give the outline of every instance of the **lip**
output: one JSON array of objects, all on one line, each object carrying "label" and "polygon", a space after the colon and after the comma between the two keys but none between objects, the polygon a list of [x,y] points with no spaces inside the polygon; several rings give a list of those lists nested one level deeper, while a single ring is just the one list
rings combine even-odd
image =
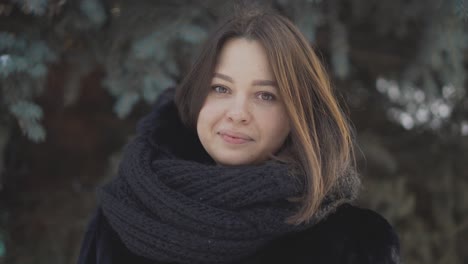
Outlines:
[{"label": "lip", "polygon": [[226,130],[222,130],[217,133],[222,137],[222,139],[228,143],[235,144],[243,144],[248,142],[253,141],[253,139],[247,135],[243,133]]}]

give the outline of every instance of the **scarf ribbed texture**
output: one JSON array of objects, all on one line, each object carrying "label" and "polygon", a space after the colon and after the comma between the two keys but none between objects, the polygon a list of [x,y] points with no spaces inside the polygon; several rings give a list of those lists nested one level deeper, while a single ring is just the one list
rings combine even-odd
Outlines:
[{"label": "scarf ribbed texture", "polygon": [[287,198],[301,195],[302,186],[301,181],[290,175],[287,165],[274,161],[269,161],[259,165],[231,167],[215,165],[203,149],[196,136],[180,123],[173,100],[173,92],[171,88],[160,97],[153,111],[140,122],[137,136],[126,146],[117,177],[98,191],[98,197],[105,216],[112,227],[129,250],[136,254],[155,261],[173,263],[233,263],[252,255],[272,240],[282,235],[307,229],[330,214],[340,205],[355,199],[359,186],[359,179],[356,174],[351,173],[341,178],[336,186],[325,199],[320,209],[308,224],[294,225],[286,224],[284,220],[296,212],[298,205],[288,202]]}]

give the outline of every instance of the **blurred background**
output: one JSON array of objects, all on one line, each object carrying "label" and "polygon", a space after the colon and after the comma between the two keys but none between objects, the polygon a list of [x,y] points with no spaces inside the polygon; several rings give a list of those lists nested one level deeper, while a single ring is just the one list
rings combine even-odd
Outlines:
[{"label": "blurred background", "polygon": [[[178,83],[187,71],[200,44],[226,11],[230,10],[231,1],[79,0],[0,0],[0,263],[17,264],[54,264],[75,263],[87,221],[96,204],[95,188],[115,175],[122,147],[134,133],[136,121],[147,112],[161,90]],[[468,263],[468,101],[467,97],[468,25],[468,0],[272,0],[267,2],[298,25],[316,49],[331,75],[334,85],[356,128],[359,166],[364,185],[358,204],[375,210],[385,216],[396,229],[401,239],[403,260],[408,264]]]}]

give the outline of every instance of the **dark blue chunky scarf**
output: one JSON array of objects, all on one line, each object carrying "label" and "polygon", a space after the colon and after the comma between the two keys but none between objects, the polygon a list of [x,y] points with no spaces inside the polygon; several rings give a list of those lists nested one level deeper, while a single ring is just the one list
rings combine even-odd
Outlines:
[{"label": "dark blue chunky scarf", "polygon": [[299,196],[302,188],[301,181],[290,175],[287,165],[274,161],[269,161],[261,165],[230,167],[219,166],[214,163],[204,150],[194,132],[187,129],[180,122],[173,100],[173,90],[169,89],[161,95],[153,111],[139,123],[138,133],[135,139],[126,146],[117,177],[99,191],[98,195],[101,206],[106,217],[125,245],[135,254],[161,262],[176,263],[233,263],[251,255],[272,240],[284,234],[304,230],[324,218],[338,206],[355,198],[359,184],[359,178],[354,174],[344,176],[335,189],[325,200],[322,206],[310,223],[295,226],[285,223],[286,218],[297,212],[298,205],[287,201],[289,197]]}]

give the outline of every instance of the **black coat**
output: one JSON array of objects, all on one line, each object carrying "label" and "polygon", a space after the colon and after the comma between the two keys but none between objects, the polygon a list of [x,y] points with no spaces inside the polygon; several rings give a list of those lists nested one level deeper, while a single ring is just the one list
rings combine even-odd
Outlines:
[{"label": "black coat", "polygon": [[[273,241],[253,256],[240,263],[248,264],[265,263],[300,264],[304,263],[323,264],[387,264],[400,263],[399,242],[397,234],[390,224],[382,217],[373,211],[346,204],[340,207],[330,216],[316,225],[302,232],[281,237]],[[158,263],[136,255],[129,251],[121,241],[116,233],[111,227],[100,209],[98,209],[90,222],[83,241],[78,264],[129,264]]]}]

